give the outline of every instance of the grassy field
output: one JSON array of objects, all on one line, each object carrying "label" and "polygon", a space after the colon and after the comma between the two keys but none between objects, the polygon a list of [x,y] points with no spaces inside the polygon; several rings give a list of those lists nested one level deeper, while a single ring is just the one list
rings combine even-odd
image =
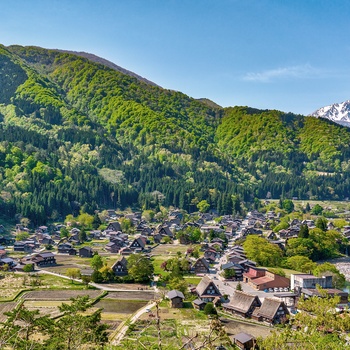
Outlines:
[{"label": "grassy field", "polygon": [[[323,201],[317,200],[293,200],[294,206],[295,206],[295,210],[300,210],[305,207],[308,202],[311,208],[317,204],[318,204],[326,210],[331,210],[341,217],[345,215],[349,216],[350,206],[350,202],[348,201],[331,201],[327,200]],[[275,204],[278,205],[279,200],[269,200],[270,202]]]},{"label": "grassy field", "polygon": [[161,264],[165,261],[169,259],[171,257],[157,256],[153,256],[152,259],[153,264],[154,268],[154,274],[157,275],[165,276],[169,275],[169,273],[168,271],[164,271],[161,267]]},{"label": "grassy field", "polygon": [[202,278],[203,277],[189,276],[184,276],[185,280],[190,284],[197,286],[201,280]]},{"label": "grassy field", "polygon": [[46,274],[40,274],[41,287],[43,288],[52,289],[74,289],[82,290],[87,288],[84,284],[74,281],[72,284],[72,281],[58,276]]}]

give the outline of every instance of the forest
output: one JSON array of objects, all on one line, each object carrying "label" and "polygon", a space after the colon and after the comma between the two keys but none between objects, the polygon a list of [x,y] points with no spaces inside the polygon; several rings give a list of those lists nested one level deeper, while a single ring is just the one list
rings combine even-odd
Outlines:
[{"label": "forest", "polygon": [[41,224],[83,211],[88,213],[109,208],[130,208],[154,209],[160,205],[178,207],[190,212],[196,210],[198,202],[205,200],[222,215],[235,213],[238,200],[247,206],[254,205],[254,199],[270,198],[331,199],[343,200],[350,197],[350,152],[348,148],[350,134],[348,129],[325,120],[272,110],[259,110],[248,107],[223,108],[205,99],[196,100],[180,92],[164,89],[85,58],[68,53],[34,47],[0,46],[0,212],[10,218],[20,215],[29,218],[34,225]]}]

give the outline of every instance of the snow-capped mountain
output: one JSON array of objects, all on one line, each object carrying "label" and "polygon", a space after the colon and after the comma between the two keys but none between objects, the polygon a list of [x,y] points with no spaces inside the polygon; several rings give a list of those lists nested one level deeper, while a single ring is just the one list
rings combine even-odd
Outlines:
[{"label": "snow-capped mountain", "polygon": [[345,126],[350,127],[350,100],[341,103],[337,103],[327,106],[321,108],[310,114],[310,116],[313,116],[318,118],[320,117],[328,119],[334,121],[334,122]]}]

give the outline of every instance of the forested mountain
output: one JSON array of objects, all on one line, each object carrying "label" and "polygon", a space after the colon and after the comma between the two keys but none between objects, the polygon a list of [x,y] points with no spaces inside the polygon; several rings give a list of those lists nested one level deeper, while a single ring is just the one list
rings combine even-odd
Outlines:
[{"label": "forested mountain", "polygon": [[12,217],[17,213],[29,218],[34,224],[43,223],[49,218],[55,219],[80,210],[91,212],[97,209],[133,206],[143,208],[156,207],[160,204],[194,210],[198,201],[205,199],[221,213],[230,213],[239,208],[238,199],[250,203],[256,197],[264,198],[269,191],[272,197],[326,198],[330,199],[350,197],[349,175],[350,155],[348,148],[350,137],[349,130],[325,120],[273,111],[263,111],[245,107],[223,108],[208,100],[196,100],[178,92],[164,89],[129,74],[124,74],[105,65],[74,54],[35,47],[0,46],[0,169],[1,211]]}]

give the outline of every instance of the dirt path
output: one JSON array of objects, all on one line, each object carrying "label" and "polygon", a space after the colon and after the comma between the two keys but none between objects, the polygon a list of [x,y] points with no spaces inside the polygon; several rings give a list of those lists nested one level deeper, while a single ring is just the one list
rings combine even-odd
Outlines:
[{"label": "dirt path", "polygon": [[[124,289],[106,286],[101,284],[90,282],[89,285],[101,290],[115,292],[123,292],[127,290]],[[70,277],[67,276],[62,274],[52,272],[45,270],[37,270],[38,273],[48,274],[63,278],[65,279],[72,280]],[[158,291],[157,287],[154,287],[150,289],[143,289],[145,290],[140,289],[136,290],[137,289],[128,289],[127,291],[130,292],[142,292],[149,293],[149,292],[153,293]],[[80,279],[73,279],[73,281],[80,282],[78,283],[82,283],[84,282]]]},{"label": "dirt path", "polygon": [[150,309],[156,305],[155,301],[152,303],[147,305],[140,309],[127,321],[123,322],[119,328],[119,331],[117,328],[117,333],[116,335],[111,342],[112,345],[118,345],[120,342],[124,337],[128,329],[129,325],[134,324],[143,314],[147,312],[148,309]]}]

